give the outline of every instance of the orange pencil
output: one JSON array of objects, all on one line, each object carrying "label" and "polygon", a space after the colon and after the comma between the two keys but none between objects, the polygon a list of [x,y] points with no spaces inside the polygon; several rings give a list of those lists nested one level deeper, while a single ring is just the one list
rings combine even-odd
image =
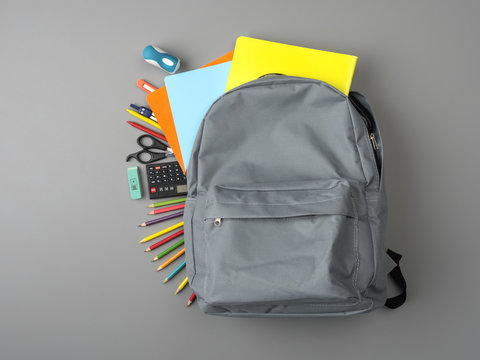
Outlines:
[{"label": "orange pencil", "polygon": [[178,252],[166,261],[159,266],[156,271],[158,272],[159,271],[164,268],[177,259],[182,255],[185,253],[185,248],[184,248]]}]

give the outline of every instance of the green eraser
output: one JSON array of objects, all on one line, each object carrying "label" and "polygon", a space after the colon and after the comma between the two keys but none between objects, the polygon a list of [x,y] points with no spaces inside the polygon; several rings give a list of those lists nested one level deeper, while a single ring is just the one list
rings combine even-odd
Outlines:
[{"label": "green eraser", "polygon": [[138,167],[134,166],[136,167],[129,167],[127,170],[128,180],[130,192],[131,199],[139,199],[143,196],[142,195],[139,176]]}]

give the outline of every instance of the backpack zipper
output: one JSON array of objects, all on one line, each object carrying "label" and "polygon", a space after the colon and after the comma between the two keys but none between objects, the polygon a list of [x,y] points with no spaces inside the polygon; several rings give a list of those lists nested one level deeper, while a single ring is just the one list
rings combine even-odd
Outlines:
[{"label": "backpack zipper", "polygon": [[373,118],[371,114],[356,98],[353,94],[349,97],[349,98],[351,102],[357,110],[360,113],[368,131],[370,140],[374,149],[374,150],[378,150],[379,148],[378,144],[376,140],[374,132],[375,128],[375,124]]},{"label": "backpack zipper", "polygon": [[379,149],[378,144],[375,137],[374,133],[370,133],[370,135],[369,136],[372,143],[372,145],[374,149],[374,150],[378,150]]},{"label": "backpack zipper", "polygon": [[373,120],[372,116],[368,110],[362,105],[356,97],[352,94],[349,98],[351,102],[357,110],[362,116],[364,122],[369,132],[369,133],[373,133],[375,128],[374,120]]},{"label": "backpack zipper", "polygon": [[374,150],[374,157],[379,175],[381,171],[380,167],[380,163],[377,157],[378,156],[377,151],[379,148],[374,132],[375,132],[375,123],[372,115],[360,102],[355,96],[354,94],[350,94],[349,98],[351,102],[360,114],[369,134],[370,141]]}]

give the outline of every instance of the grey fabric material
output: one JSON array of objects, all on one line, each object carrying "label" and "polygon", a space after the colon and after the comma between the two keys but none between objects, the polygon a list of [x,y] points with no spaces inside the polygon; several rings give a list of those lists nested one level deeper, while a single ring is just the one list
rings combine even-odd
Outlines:
[{"label": "grey fabric material", "polygon": [[[190,284],[197,295],[201,309],[207,313],[232,316],[327,316],[355,314],[371,310],[385,303],[385,256],[383,240],[386,217],[386,198],[381,175],[378,171],[369,133],[361,116],[345,95],[322,81],[295,77],[269,76],[238,87],[222,96],[213,104],[202,123],[197,136],[187,171],[188,193],[184,216],[187,271]],[[383,161],[381,136],[376,125],[375,136],[378,144],[377,159]],[[357,98],[371,110],[363,97],[357,93]]]}]

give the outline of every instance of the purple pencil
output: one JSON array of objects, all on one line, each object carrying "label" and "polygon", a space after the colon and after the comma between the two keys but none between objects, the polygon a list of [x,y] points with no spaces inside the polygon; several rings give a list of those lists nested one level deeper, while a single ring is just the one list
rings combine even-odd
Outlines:
[{"label": "purple pencil", "polygon": [[173,214],[158,218],[153,220],[147,221],[139,225],[139,227],[143,227],[158,223],[164,221],[178,217],[183,215],[183,211],[181,212],[175,213]]}]

